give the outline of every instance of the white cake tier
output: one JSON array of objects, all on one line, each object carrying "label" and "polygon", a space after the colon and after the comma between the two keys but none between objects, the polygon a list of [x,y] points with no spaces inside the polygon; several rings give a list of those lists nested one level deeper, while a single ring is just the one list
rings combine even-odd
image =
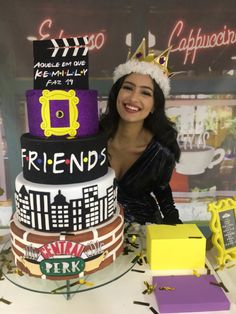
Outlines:
[{"label": "white cake tier", "polygon": [[107,174],[95,180],[84,183],[80,183],[61,185],[49,185],[33,183],[25,179],[21,172],[17,177],[15,181],[15,193],[16,209],[18,220],[24,225],[35,230],[51,232],[74,231],[83,230],[97,225],[107,220],[113,216],[117,205],[115,173],[110,167]]}]

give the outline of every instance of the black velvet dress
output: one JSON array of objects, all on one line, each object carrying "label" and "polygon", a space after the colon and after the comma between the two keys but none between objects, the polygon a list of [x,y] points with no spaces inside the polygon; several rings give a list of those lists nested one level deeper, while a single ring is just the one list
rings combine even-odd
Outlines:
[{"label": "black velvet dress", "polygon": [[142,224],[149,222],[152,223],[156,223],[175,224],[180,223],[178,211],[175,207],[169,182],[175,165],[174,155],[167,148],[163,147],[154,137],[142,154],[127,171],[120,180],[117,181],[118,189],[118,201],[124,208],[126,222],[136,222]]}]

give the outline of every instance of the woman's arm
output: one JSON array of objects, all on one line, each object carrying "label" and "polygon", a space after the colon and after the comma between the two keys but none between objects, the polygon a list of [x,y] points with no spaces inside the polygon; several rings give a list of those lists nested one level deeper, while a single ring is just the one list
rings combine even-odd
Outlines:
[{"label": "woman's arm", "polygon": [[164,187],[159,187],[155,188],[153,192],[156,198],[163,216],[163,223],[166,224],[178,224],[183,222],[179,219],[179,213],[175,206],[174,202],[171,188],[169,184]]}]

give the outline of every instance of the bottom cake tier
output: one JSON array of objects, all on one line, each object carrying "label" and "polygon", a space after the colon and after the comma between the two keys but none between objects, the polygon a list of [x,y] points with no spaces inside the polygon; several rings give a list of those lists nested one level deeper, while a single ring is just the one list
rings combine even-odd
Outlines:
[{"label": "bottom cake tier", "polygon": [[73,232],[49,233],[36,231],[22,225],[17,219],[17,214],[15,213],[10,223],[12,250],[15,260],[16,266],[26,274],[44,279],[57,280],[68,280],[79,277],[83,277],[87,274],[95,272],[105,267],[114,262],[117,257],[123,252],[124,232],[124,228],[123,209],[118,206],[116,212],[110,220],[100,225],[83,231]]}]

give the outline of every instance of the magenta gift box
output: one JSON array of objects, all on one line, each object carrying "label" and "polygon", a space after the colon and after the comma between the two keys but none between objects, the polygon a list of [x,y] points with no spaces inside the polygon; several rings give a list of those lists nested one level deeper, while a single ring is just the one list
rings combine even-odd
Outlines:
[{"label": "magenta gift box", "polygon": [[[191,312],[214,311],[229,310],[230,306],[230,303],[225,294],[222,288],[210,283],[218,283],[213,275],[202,275],[199,277],[192,275],[182,275],[180,276],[161,276],[153,277],[153,284],[156,285],[155,294],[160,313],[172,313]],[[162,289],[166,286],[167,290]]]}]

